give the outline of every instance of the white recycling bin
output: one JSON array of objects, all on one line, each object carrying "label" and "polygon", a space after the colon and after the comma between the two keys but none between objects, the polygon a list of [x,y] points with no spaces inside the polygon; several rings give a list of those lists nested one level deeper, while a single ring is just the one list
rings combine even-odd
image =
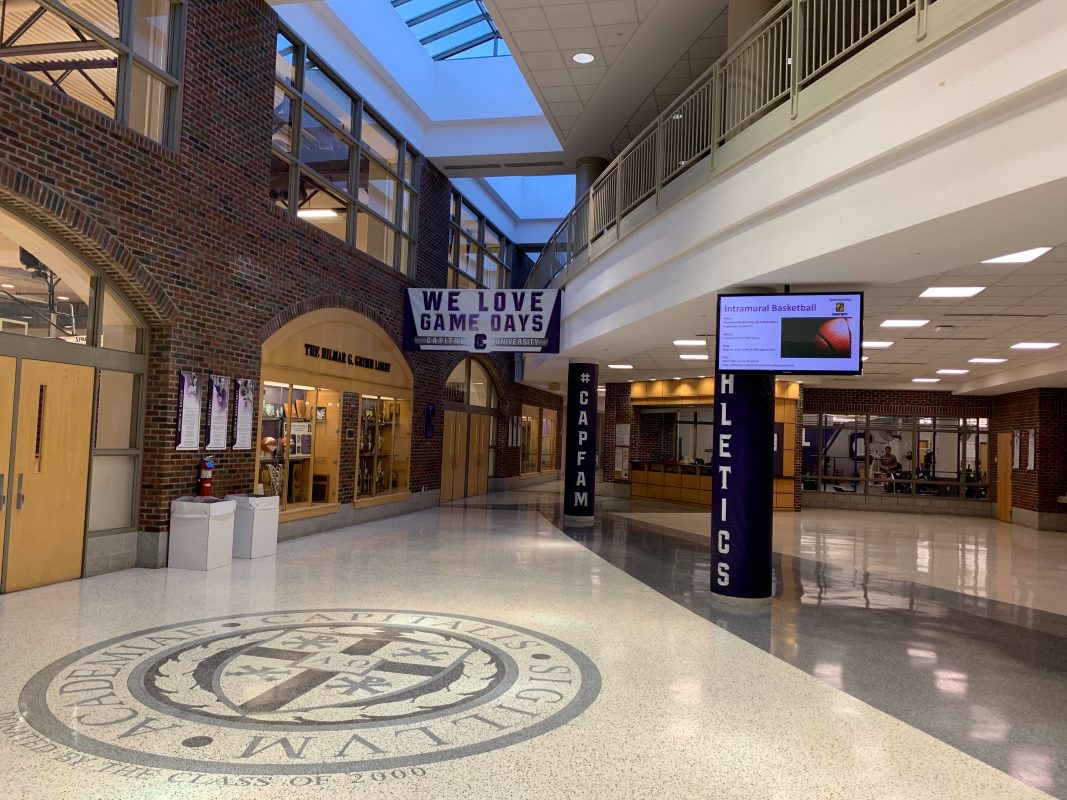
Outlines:
[{"label": "white recycling bin", "polygon": [[232,560],[234,523],[236,503],[229,499],[190,497],[182,497],[171,502],[171,516],[168,567],[177,569],[210,570],[230,564]]},{"label": "white recycling bin", "polygon": [[232,554],[233,558],[251,559],[275,555],[277,546],[279,515],[279,496],[227,495],[226,499],[236,502],[236,511]]}]

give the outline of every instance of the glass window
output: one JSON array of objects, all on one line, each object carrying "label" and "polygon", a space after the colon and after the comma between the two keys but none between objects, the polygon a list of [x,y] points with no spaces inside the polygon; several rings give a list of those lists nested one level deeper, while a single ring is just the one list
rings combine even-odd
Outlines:
[{"label": "glass window", "polygon": [[483,366],[476,361],[470,360],[470,405],[482,407],[490,407],[493,390],[489,376]]},{"label": "glass window", "polygon": [[398,141],[393,135],[388,132],[384,125],[371,114],[364,111],[362,120],[361,139],[366,148],[384,161],[387,166],[394,172],[399,171],[399,155],[400,151]]},{"label": "glass window", "polygon": [[492,289],[502,288],[499,282],[501,273],[499,264],[491,258],[485,257],[483,264],[483,278],[482,282],[485,287]]},{"label": "glass window", "polygon": [[140,353],[143,349],[143,328],[110,288],[106,288],[104,292],[100,337],[100,347],[132,353]]},{"label": "glass window", "polygon": [[460,215],[459,220],[460,228],[471,237],[476,240],[479,238],[479,215],[469,206],[464,202],[460,202]]},{"label": "glass window", "polygon": [[136,423],[135,411],[138,407],[138,376],[128,373],[100,370],[98,380],[98,399],[94,447],[101,450],[121,450],[135,448],[137,444]]},{"label": "glass window", "polygon": [[345,192],[349,192],[349,178],[351,149],[346,141],[329,126],[315,115],[305,110],[302,120],[301,133],[301,161],[331,183],[336,188]]},{"label": "glass window", "polygon": [[396,267],[402,274],[409,275],[413,274],[413,243],[408,239],[404,237],[400,237],[400,260]]},{"label": "glass window", "polygon": [[487,253],[498,260],[502,258],[501,251],[501,235],[490,227],[486,225],[485,232],[485,248]]},{"label": "glass window", "polygon": [[416,181],[416,176],[418,168],[418,156],[410,149],[406,150],[404,178],[409,185],[414,185]]},{"label": "glass window", "polygon": [[382,166],[376,161],[361,154],[360,165],[360,175],[359,198],[361,203],[391,221],[396,219],[399,182]]},{"label": "glass window", "polygon": [[296,83],[296,61],[295,46],[284,34],[278,33],[276,43],[276,74],[286,82],[295,87]]},{"label": "glass window", "polygon": [[92,471],[89,502],[88,531],[102,531],[133,527],[135,508],[134,502],[137,482],[138,455],[100,455],[92,456]]},{"label": "glass window", "polygon": [[321,66],[309,57],[305,62],[304,79],[304,96],[323,112],[326,117],[347,131],[351,131],[353,118],[352,113],[353,100],[333,79],[326,75]]},{"label": "glass window", "polygon": [[401,219],[401,229],[410,236],[413,232],[413,223],[415,216],[415,197],[414,193],[408,190],[404,190],[403,195],[403,209]]},{"label": "glass window", "polygon": [[356,495],[358,499],[395,494],[407,491],[410,471],[411,423],[411,410],[409,401],[390,397],[379,397],[367,395],[361,398],[359,452],[356,479]]},{"label": "glass window", "polygon": [[130,128],[156,141],[162,141],[166,127],[169,106],[167,85],[139,66],[134,66],[132,73],[132,90],[128,113],[129,117],[128,122]]},{"label": "glass window", "polygon": [[474,278],[478,278],[478,264],[479,250],[476,244],[465,236],[459,236],[456,266],[470,277]]},{"label": "glass window", "polygon": [[467,404],[467,391],[468,387],[467,374],[469,359],[464,359],[454,369],[447,379],[445,387],[445,399],[456,403]]},{"label": "glass window", "polygon": [[395,231],[376,217],[361,209],[358,213],[357,230],[357,238],[356,243],[359,250],[393,267],[395,258]]},{"label": "glass window", "polygon": [[289,185],[291,168],[289,162],[272,153],[271,158],[270,198],[277,206],[288,209],[290,196]]},{"label": "glass window", "polygon": [[286,152],[292,152],[294,113],[294,103],[292,97],[279,85],[275,85],[272,133],[272,142],[274,146]]},{"label": "glass window", "polygon": [[556,410],[542,409],[541,438],[541,453],[540,472],[546,472],[556,469],[556,448],[557,414]]},{"label": "glass window", "polygon": [[344,200],[330,192],[323,186],[302,172],[300,176],[300,191],[301,197],[297,215],[301,218],[343,241],[347,241],[347,205]]},{"label": "glass window", "polygon": [[151,63],[165,71],[168,67],[168,51],[171,15],[171,0],[133,0],[133,19],[132,46],[135,51]]},{"label": "glass window", "polygon": [[534,406],[523,405],[521,419],[520,473],[525,474],[537,473],[540,462],[540,409]]},{"label": "glass window", "polygon": [[84,267],[60,255],[50,256],[47,263],[15,241],[0,233],[0,251],[8,253],[11,260],[0,261],[0,332],[11,334],[57,339],[78,344],[87,344],[88,338],[89,310],[91,275]]},{"label": "glass window", "polygon": [[119,38],[119,14],[118,7],[122,4],[111,2],[100,2],[100,0],[63,0],[63,5],[114,38]]}]

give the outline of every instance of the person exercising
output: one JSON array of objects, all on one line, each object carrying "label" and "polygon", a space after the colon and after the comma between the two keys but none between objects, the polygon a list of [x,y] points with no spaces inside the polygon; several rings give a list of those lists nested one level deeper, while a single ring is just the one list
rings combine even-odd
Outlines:
[{"label": "person exercising", "polygon": [[886,446],[882,455],[879,459],[879,463],[883,480],[883,486],[887,492],[890,488],[890,482],[895,478],[895,474],[900,465],[890,446]]}]

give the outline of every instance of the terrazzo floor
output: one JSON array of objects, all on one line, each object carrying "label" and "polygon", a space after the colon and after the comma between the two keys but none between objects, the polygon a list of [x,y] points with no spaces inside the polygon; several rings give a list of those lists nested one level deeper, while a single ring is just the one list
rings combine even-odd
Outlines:
[{"label": "terrazzo floor", "polygon": [[543,513],[553,500],[517,494],[487,497],[487,504],[447,507],[284,543],[276,556],[205,572],[135,570],[4,596],[0,611],[0,798],[213,798],[230,797],[535,798],[932,798],[961,800],[1035,798],[1047,795],[803,671],[684,607],[560,530]]}]

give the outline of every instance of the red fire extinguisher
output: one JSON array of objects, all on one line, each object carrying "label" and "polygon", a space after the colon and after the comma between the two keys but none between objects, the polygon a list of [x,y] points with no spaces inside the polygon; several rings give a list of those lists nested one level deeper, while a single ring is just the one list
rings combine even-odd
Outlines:
[{"label": "red fire extinguisher", "polygon": [[213,490],[212,479],[212,475],[215,464],[212,456],[208,455],[201,459],[199,466],[198,495],[204,497],[212,496]]}]

